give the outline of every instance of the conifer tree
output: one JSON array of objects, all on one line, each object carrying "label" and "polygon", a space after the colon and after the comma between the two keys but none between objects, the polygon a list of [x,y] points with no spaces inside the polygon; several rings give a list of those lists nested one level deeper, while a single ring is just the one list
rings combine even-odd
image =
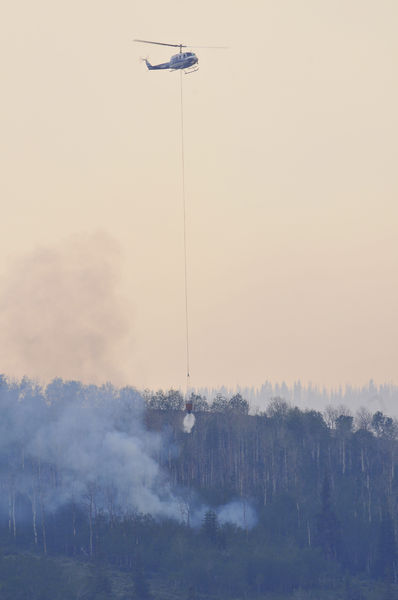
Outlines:
[{"label": "conifer tree", "polygon": [[205,535],[210,541],[214,542],[217,540],[218,532],[219,527],[216,513],[212,510],[208,510],[205,515],[203,521],[202,530]]},{"label": "conifer tree", "polygon": [[338,553],[339,539],[339,523],[332,505],[330,483],[329,476],[326,474],[323,482],[321,496],[321,511],[318,516],[317,524],[318,542],[327,558],[331,559],[335,559]]}]

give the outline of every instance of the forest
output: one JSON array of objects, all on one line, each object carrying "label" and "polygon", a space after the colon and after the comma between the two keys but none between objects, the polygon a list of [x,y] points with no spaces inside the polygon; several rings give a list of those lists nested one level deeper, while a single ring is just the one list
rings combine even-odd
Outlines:
[{"label": "forest", "polygon": [[361,600],[398,598],[396,533],[398,521],[398,424],[391,416],[361,408],[353,415],[347,406],[329,406],[323,411],[298,408],[281,397],[270,397],[265,410],[252,413],[248,402],[239,392],[229,397],[219,394],[211,399],[192,394],[195,424],[190,434],[183,430],[185,401],[177,390],[140,393],[133,388],[118,389],[109,384],[98,387],[56,379],[45,387],[29,380],[11,381],[3,377],[0,382],[0,599],[58,600],[69,599],[176,599]]}]

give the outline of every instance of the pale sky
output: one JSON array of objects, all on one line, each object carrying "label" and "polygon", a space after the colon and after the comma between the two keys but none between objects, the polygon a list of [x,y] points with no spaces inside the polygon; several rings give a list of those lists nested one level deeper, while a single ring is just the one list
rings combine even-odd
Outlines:
[{"label": "pale sky", "polygon": [[[173,49],[133,44],[133,38],[197,44],[229,46],[229,50],[198,50],[200,71],[183,77],[185,112],[185,149],[188,229],[191,378],[192,386],[259,385],[265,380],[311,382],[329,386],[388,381],[397,383],[398,297],[398,122],[397,111],[398,3],[394,0],[269,0],[243,2],[205,0],[195,3],[177,1],[95,0],[7,0],[0,9],[1,136],[0,304],[1,370],[12,375],[82,377],[87,380],[119,379],[139,387],[185,386],[185,342],[178,73],[147,71],[139,57],[148,56],[153,63],[168,61]],[[69,321],[75,311],[105,348],[97,365],[94,354],[83,372],[72,358],[75,344],[90,351],[91,344],[81,344],[78,323],[65,341],[59,321],[70,307]],[[77,254],[94,283],[90,302],[80,272],[72,303],[62,272],[76,270]],[[100,291],[103,260],[110,289]],[[31,352],[26,352],[21,330],[27,330]],[[54,342],[71,355],[54,354]],[[51,294],[46,294],[50,279],[55,281]]]}]

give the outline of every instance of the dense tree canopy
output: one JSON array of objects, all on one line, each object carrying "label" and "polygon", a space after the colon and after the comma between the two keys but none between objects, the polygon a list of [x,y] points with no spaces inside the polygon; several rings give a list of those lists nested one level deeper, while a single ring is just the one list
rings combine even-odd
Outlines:
[{"label": "dense tree canopy", "polygon": [[[44,389],[29,381],[12,382],[2,379],[0,389],[0,548],[0,598],[99,598],[167,598],[166,589],[176,598],[265,598],[277,593],[279,598],[329,598],[372,599],[396,596],[397,566],[398,481],[396,474],[398,451],[398,432],[395,420],[379,411],[370,415],[363,409],[354,419],[347,409],[325,411],[300,410],[279,397],[272,398],[265,413],[250,415],[248,402],[240,395],[215,397],[211,402],[197,394],[193,399],[196,422],[191,434],[183,432],[184,400],[179,391],[145,393],[145,404],[136,390],[89,386],[56,380]],[[89,453],[92,440],[108,449],[97,458]],[[138,492],[149,499],[137,508]],[[69,427],[65,445],[60,425]],[[22,590],[17,581],[27,581]]]}]

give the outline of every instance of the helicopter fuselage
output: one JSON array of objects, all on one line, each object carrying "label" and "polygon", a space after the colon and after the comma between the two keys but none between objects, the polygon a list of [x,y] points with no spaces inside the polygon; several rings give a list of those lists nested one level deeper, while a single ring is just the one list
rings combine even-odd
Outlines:
[{"label": "helicopter fuselage", "polygon": [[190,69],[196,66],[198,62],[198,58],[195,53],[191,52],[180,52],[180,53],[173,55],[168,63],[164,63],[156,65],[152,65],[148,60],[145,60],[146,65],[149,70],[155,70],[170,69],[168,70]]}]

